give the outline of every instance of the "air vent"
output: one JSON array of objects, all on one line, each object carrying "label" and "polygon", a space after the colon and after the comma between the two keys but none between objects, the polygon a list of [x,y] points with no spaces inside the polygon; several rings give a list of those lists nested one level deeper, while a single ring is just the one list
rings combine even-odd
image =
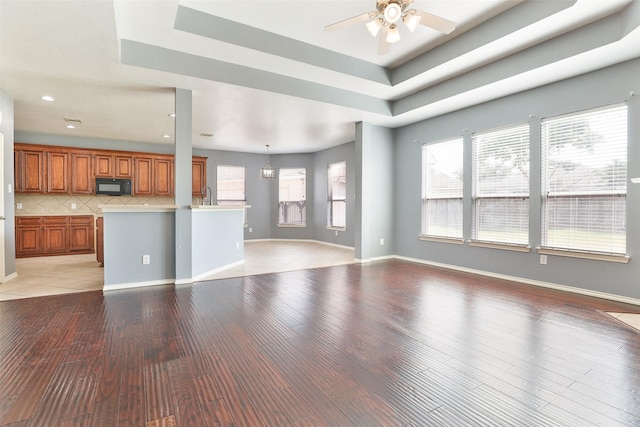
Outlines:
[{"label": "air vent", "polygon": [[71,118],[66,117],[64,118],[65,122],[76,125],[82,125],[83,123],[81,119]]},{"label": "air vent", "polygon": [[213,137],[213,134],[211,133],[204,133],[204,132],[200,134],[201,137],[205,137],[209,138]]}]

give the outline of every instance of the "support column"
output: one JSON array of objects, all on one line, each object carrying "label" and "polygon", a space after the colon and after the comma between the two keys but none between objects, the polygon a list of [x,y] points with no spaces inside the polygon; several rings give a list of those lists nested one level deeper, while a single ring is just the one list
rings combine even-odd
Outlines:
[{"label": "support column", "polygon": [[192,283],[192,213],[190,207],[192,203],[192,143],[191,139],[192,131],[192,91],[190,90],[176,88],[175,99],[175,150],[174,177],[175,201],[178,208],[175,214],[176,225],[175,230],[175,260],[176,284]]},{"label": "support column", "polygon": [[368,123],[358,122],[356,126],[355,155],[356,177],[356,221],[357,227],[355,231],[355,258],[363,262],[367,262],[373,259],[391,256],[394,252],[394,240],[393,225],[395,204],[393,187],[394,179],[394,164],[393,135],[391,129],[372,125]]}]

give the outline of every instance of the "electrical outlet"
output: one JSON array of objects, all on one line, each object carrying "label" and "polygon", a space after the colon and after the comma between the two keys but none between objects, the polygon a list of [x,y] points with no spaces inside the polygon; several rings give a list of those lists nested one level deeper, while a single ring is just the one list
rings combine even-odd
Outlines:
[{"label": "electrical outlet", "polygon": [[540,264],[545,265],[547,264],[547,255],[543,255],[545,254],[541,255],[540,256]]},{"label": "electrical outlet", "polygon": [[236,242],[236,249],[239,250],[240,248],[240,243],[238,242]]},{"label": "electrical outlet", "polygon": [[380,238],[380,245],[384,245],[384,238]]},{"label": "electrical outlet", "polygon": [[20,210],[23,209],[23,204],[21,203],[17,203],[16,205],[16,209]]},{"label": "electrical outlet", "polygon": [[72,203],[71,205],[71,209],[74,210],[78,207],[77,206],[76,203]]},{"label": "electrical outlet", "polygon": [[248,230],[250,234],[252,231],[252,227],[249,227]]},{"label": "electrical outlet", "polygon": [[335,234],[337,236],[338,236],[338,232],[336,229]]},{"label": "electrical outlet", "polygon": [[146,265],[150,264],[150,255],[143,255],[142,258],[142,264]]}]

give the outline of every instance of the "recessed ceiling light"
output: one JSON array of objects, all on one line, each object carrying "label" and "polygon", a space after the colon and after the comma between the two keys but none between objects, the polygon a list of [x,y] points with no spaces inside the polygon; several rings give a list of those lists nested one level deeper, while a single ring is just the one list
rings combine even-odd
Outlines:
[{"label": "recessed ceiling light", "polygon": [[177,116],[176,115],[175,113],[171,113],[169,114],[168,115],[168,116],[173,118]]},{"label": "recessed ceiling light", "polygon": [[47,95],[43,95],[42,97],[41,95],[41,100],[49,102],[52,102],[56,100],[51,96]]},{"label": "recessed ceiling light", "polygon": [[170,138],[171,136],[167,134],[166,134],[161,137],[165,138]]},{"label": "recessed ceiling light", "polygon": [[73,129],[74,129],[77,127],[72,124],[68,124],[67,123],[66,128]]}]

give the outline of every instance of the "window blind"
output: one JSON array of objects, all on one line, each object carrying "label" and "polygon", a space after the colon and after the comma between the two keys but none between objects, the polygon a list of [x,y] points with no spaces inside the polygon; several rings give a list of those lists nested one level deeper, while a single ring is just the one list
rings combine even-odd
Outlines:
[{"label": "window blind", "polygon": [[281,168],[278,176],[279,184],[279,218],[278,223],[282,225],[302,225],[306,224],[306,170],[303,168]]},{"label": "window blind", "polygon": [[473,205],[472,240],[503,244],[527,245],[529,241],[529,219],[530,133],[528,124],[521,124],[497,130],[475,133],[472,137],[473,178],[472,183]]},{"label": "window blind", "polygon": [[543,203],[542,246],[546,248],[613,254],[626,254],[626,218],[628,119],[627,107],[625,103],[572,114],[549,118],[542,121],[542,155]]},{"label": "window blind", "polygon": [[463,235],[463,139],[458,139],[431,144],[425,144],[422,148],[422,211],[421,236],[453,238],[462,239]]},{"label": "window blind", "polygon": [[328,165],[328,200],[327,225],[330,227],[346,227],[346,161],[341,162],[333,163]]},{"label": "window blind", "polygon": [[245,183],[245,176],[246,168],[238,166],[229,166],[219,165],[217,168],[217,182],[216,191],[218,204],[245,204],[246,200]]}]

